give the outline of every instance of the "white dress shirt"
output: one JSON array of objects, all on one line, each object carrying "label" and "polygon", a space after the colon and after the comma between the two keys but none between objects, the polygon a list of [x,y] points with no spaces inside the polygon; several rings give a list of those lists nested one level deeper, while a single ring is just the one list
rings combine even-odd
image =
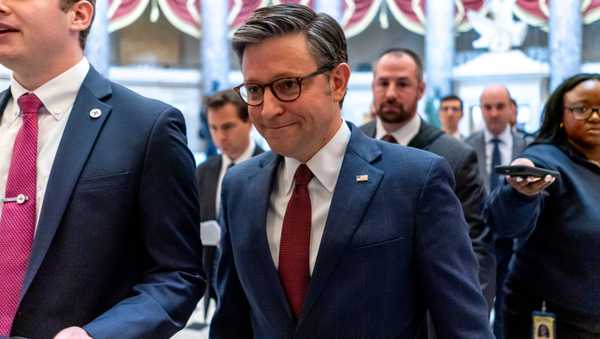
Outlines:
[{"label": "white dress shirt", "polygon": [[[90,66],[86,58],[82,58],[82,60],[66,71],[33,91],[43,104],[38,117],[38,145],[37,168],[36,213],[36,228],[44,198],[49,175],[66,125],[79,90],[89,70]],[[22,125],[21,113],[16,100],[22,95],[30,92],[20,84],[12,76],[10,87],[11,97],[8,102],[0,120],[0,197],[4,197],[13,149],[16,136]],[[1,216],[3,204],[0,202],[0,216]]]},{"label": "white dress shirt", "polygon": [[[343,122],[333,138],[312,157],[306,164],[314,175],[308,186],[309,194],[311,201],[311,220],[309,258],[309,268],[312,275],[335,188],[351,133],[347,123]],[[275,267],[278,267],[280,244],[283,220],[294,186],[294,174],[301,163],[294,159],[286,157],[278,167],[276,177],[270,197],[270,201],[266,223],[267,236],[271,253]]]},{"label": "white dress shirt", "polygon": [[226,154],[222,154],[222,159],[220,171],[218,179],[218,183],[216,192],[215,203],[216,204],[215,209],[216,212],[215,215],[218,216],[220,211],[221,193],[221,188],[223,179],[228,169],[229,165],[233,163],[235,165],[240,163],[251,158],[255,150],[256,145],[253,139],[251,138],[248,146],[240,156],[235,160],[230,159]]},{"label": "white dress shirt", "polygon": [[459,130],[456,130],[454,133],[450,134],[448,134],[452,137],[456,138],[458,140],[462,140],[460,141],[464,140],[464,138],[462,134],[461,134]]},{"label": "white dress shirt", "polygon": [[407,123],[398,129],[390,133],[387,132],[383,126],[381,119],[377,116],[376,123],[376,139],[381,140],[386,134],[391,134],[397,140],[398,144],[405,146],[417,135],[421,124],[421,120],[418,114],[415,114]]},{"label": "white dress shirt", "polygon": [[513,140],[510,128],[507,126],[501,134],[495,136],[490,132],[486,129],[484,129],[484,135],[486,147],[485,149],[486,153],[486,168],[488,172],[488,177],[492,172],[492,157],[494,145],[492,141],[493,138],[498,138],[500,141],[499,146],[501,157],[501,165],[508,165],[512,158]]}]

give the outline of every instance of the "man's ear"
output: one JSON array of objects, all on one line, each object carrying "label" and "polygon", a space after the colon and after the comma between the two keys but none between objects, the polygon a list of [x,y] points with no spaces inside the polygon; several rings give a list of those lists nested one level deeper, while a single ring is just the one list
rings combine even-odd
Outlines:
[{"label": "man's ear", "polygon": [[[86,0],[80,0],[72,5],[68,12],[71,13],[71,17],[70,28],[74,31],[80,32],[86,30],[92,23],[94,16],[94,7],[90,1]],[[102,0],[100,1],[106,1]]]},{"label": "man's ear", "polygon": [[346,93],[347,88],[351,71],[349,65],[346,63],[340,63],[331,71],[330,82],[331,90],[333,98],[336,102],[340,102],[343,98]]},{"label": "man's ear", "polygon": [[425,92],[426,88],[426,84],[424,80],[418,80],[417,91],[418,100],[420,100],[423,96]]}]

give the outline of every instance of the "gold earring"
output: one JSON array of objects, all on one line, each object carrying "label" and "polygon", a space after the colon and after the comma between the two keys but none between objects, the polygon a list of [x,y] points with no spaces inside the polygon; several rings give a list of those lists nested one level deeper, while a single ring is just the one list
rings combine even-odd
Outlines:
[{"label": "gold earring", "polygon": [[564,126],[564,124],[562,121],[559,126],[561,128],[565,127]]}]

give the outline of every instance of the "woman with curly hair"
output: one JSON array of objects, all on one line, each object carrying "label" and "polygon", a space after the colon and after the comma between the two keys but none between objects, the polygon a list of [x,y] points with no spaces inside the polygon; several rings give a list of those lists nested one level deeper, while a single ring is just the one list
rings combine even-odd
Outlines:
[{"label": "woman with curly hair", "polygon": [[552,93],[544,108],[544,118],[538,138],[511,164],[534,166],[558,171],[560,175],[555,177],[535,178],[510,177],[490,195],[486,209],[489,223],[500,237],[527,237],[519,245],[512,259],[509,275],[505,284],[504,323],[505,336],[510,339],[531,338],[532,330],[532,312],[540,310],[543,304],[556,316],[556,336],[561,339],[582,338],[600,338],[600,74],[578,74],[567,79]]}]

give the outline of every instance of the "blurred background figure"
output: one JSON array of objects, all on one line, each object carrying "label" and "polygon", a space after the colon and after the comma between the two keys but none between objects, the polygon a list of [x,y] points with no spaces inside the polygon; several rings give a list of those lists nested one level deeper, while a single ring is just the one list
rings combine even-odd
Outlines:
[{"label": "blurred background figure", "polygon": [[460,132],[459,129],[459,123],[463,115],[463,103],[459,96],[453,95],[448,95],[440,99],[439,111],[439,117],[441,125],[441,129],[448,135],[463,141],[464,137]]},{"label": "blurred background figure", "polygon": [[526,142],[526,144],[530,144],[535,138],[535,134],[529,132],[523,128],[518,122],[518,110],[519,110],[517,101],[512,97],[510,98],[511,108],[511,113],[509,121],[509,125],[511,126],[512,132],[517,134],[521,136]]},{"label": "blurred background figure", "polygon": [[514,237],[527,236],[517,249],[505,287],[504,314],[504,338],[529,338],[532,330],[532,312],[540,310],[545,302],[548,310],[556,315],[556,337],[563,339],[580,338],[600,338],[600,253],[598,249],[600,242],[600,160],[600,74],[579,74],[565,80],[551,95],[544,108],[544,118],[539,135],[533,145],[529,146],[513,163],[540,167],[558,171],[561,175],[555,178],[549,177],[537,181],[511,177],[491,194],[487,210],[490,223],[498,235],[509,239]]},{"label": "blurred background figure", "polygon": [[[496,166],[509,164],[513,157],[521,153],[525,146],[525,140],[511,129],[509,123],[513,117],[510,92],[504,85],[490,85],[484,89],[480,97],[480,104],[485,124],[484,130],[473,134],[465,141],[476,150],[479,160],[480,173],[484,174],[484,182],[488,192],[494,189],[499,181],[499,176],[493,171]],[[496,272],[496,294],[494,310],[494,333],[497,339],[503,338],[502,333],[502,316],[500,308],[503,296],[502,288],[513,251],[513,239],[496,239],[495,246],[497,267]]]},{"label": "blurred background figure", "polygon": [[[200,210],[200,222],[218,220],[220,200],[221,183],[228,169],[237,164],[263,152],[261,148],[257,146],[251,137],[252,124],[249,119],[247,106],[234,90],[225,90],[206,98],[207,116],[208,127],[213,141],[222,154],[210,157],[196,169],[196,177],[199,190]],[[216,301],[213,280],[216,263],[216,253],[217,247],[206,243],[203,250],[203,264],[207,279],[207,284],[203,300],[205,321],[208,311],[208,307],[211,299]]]}]

